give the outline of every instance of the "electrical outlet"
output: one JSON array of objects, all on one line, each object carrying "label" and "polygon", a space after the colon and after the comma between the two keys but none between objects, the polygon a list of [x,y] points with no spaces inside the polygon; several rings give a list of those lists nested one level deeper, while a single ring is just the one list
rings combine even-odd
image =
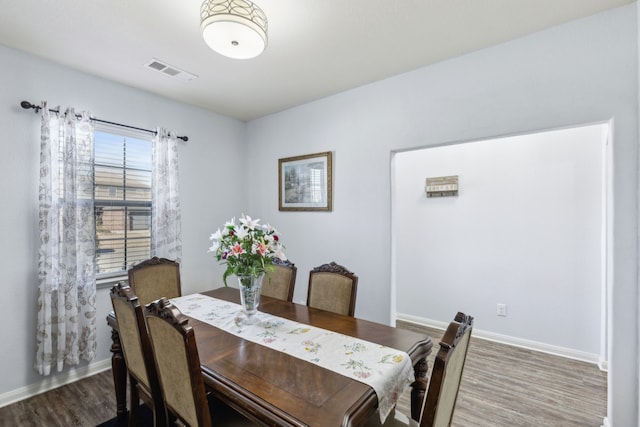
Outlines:
[{"label": "electrical outlet", "polygon": [[500,316],[506,317],[507,315],[507,305],[498,303],[497,306],[497,315]]}]

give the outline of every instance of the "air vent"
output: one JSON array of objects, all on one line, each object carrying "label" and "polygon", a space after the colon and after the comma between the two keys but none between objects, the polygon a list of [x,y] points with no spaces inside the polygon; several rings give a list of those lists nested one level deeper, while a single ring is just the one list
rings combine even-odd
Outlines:
[{"label": "air vent", "polygon": [[154,58],[144,65],[151,69],[162,73],[170,77],[173,77],[185,81],[189,81],[198,77],[192,74],[173,66]]}]

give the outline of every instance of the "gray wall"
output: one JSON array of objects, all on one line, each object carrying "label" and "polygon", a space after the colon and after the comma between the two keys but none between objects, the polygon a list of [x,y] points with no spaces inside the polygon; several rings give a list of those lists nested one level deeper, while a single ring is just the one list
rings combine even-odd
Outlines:
[{"label": "gray wall", "polygon": [[[96,117],[150,129],[162,126],[188,136],[190,141],[180,145],[180,182],[182,193],[183,245],[182,281],[184,291],[191,293],[215,287],[222,273],[207,250],[210,245],[209,236],[222,223],[245,207],[244,178],[236,173],[235,165],[241,164],[245,150],[244,123],[69,69],[11,49],[0,46],[0,81],[4,82],[0,94],[0,127],[3,133],[0,143],[4,155],[0,156],[0,182],[3,206],[0,212],[2,239],[0,246],[0,263],[3,274],[3,315],[4,321],[0,322],[0,379],[0,404],[61,383],[83,374],[89,368],[67,370],[62,374],[43,379],[34,369],[37,287],[37,261],[38,227],[37,216],[40,118],[31,111],[24,111],[18,104],[23,100],[37,103],[47,99],[51,108],[58,104],[91,111]],[[92,366],[101,361],[103,367],[110,367],[110,333],[104,321],[99,320],[97,355]],[[98,318],[103,320],[111,307],[107,287],[98,291]],[[231,175],[235,179],[223,179]]]},{"label": "gray wall", "polygon": [[[471,313],[475,316],[474,334],[478,337],[491,330],[490,338],[577,358],[596,363],[601,363],[601,310],[603,250],[604,156],[608,125],[601,124],[396,153],[394,158],[392,228],[395,245],[395,279],[398,317],[422,323],[438,321],[443,328],[458,310]],[[460,188],[458,197],[426,198],[424,189],[425,177],[459,175]],[[507,304],[507,317],[497,316],[497,303]]]},{"label": "gray wall", "polygon": [[[518,134],[614,119],[613,164],[613,281],[610,368],[610,421],[616,426],[637,425],[638,394],[637,307],[637,228],[638,88],[636,3],[621,8],[349,91],[248,123],[250,167],[249,204],[252,215],[266,219],[281,229],[288,253],[299,269],[294,299],[301,302],[306,295],[306,280],[309,269],[321,263],[334,260],[357,272],[360,278],[356,316],[386,322],[390,321],[391,277],[390,159],[392,151]],[[303,213],[279,212],[275,195],[278,158],[322,151],[334,151],[334,211],[330,213]]]}]

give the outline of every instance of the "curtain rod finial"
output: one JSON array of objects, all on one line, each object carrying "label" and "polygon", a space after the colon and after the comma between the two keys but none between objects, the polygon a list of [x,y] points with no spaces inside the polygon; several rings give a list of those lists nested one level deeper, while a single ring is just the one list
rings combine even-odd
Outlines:
[{"label": "curtain rod finial", "polygon": [[22,101],[20,104],[23,109],[34,109],[35,111],[36,114],[41,108],[40,106],[37,106],[27,101]]}]

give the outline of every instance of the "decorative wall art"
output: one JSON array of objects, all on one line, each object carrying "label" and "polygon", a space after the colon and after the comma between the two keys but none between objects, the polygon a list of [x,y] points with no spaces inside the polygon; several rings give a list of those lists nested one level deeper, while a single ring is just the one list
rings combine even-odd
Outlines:
[{"label": "decorative wall art", "polygon": [[332,211],[332,152],[327,152],[318,153],[279,159],[279,211]]}]

